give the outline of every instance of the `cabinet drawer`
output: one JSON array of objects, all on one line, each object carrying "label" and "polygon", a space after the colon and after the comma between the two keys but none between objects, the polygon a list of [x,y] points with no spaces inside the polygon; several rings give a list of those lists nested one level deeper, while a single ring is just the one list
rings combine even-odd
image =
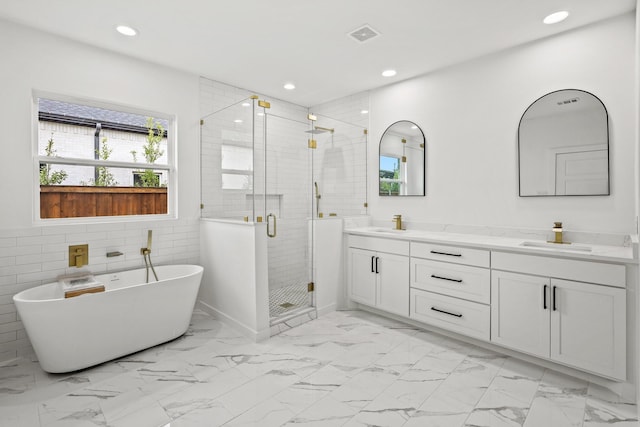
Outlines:
[{"label": "cabinet drawer", "polygon": [[411,287],[469,300],[486,304],[490,304],[490,270],[485,268],[454,264],[417,258],[411,258]]},{"label": "cabinet drawer", "polygon": [[567,259],[510,253],[494,251],[491,255],[492,269],[501,270],[571,280],[626,288],[626,274],[624,265],[599,262]]},{"label": "cabinet drawer", "polygon": [[428,243],[416,242],[411,242],[411,256],[416,257],[440,261],[483,267],[490,267],[490,253],[488,250],[476,249]]},{"label": "cabinet drawer", "polygon": [[490,337],[490,310],[489,306],[416,289],[410,289],[410,317],[416,320],[465,335],[484,340],[489,341]]},{"label": "cabinet drawer", "polygon": [[374,251],[409,256],[409,242],[400,240],[379,238],[356,235],[348,235],[348,246],[351,247],[370,250]]}]

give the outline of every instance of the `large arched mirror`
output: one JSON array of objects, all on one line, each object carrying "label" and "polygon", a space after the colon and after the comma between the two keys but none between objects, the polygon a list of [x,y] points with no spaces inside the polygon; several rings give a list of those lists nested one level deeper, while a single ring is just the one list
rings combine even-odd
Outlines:
[{"label": "large arched mirror", "polygon": [[540,98],[528,107],[521,119],[518,132],[519,172],[519,196],[610,195],[609,176],[609,155],[608,116],[604,104],[593,94],[580,90],[571,89],[552,92]]},{"label": "large arched mirror", "polygon": [[379,147],[379,196],[425,196],[425,159],[426,143],[424,133],[415,123],[408,121],[398,121],[389,126],[382,136]]}]

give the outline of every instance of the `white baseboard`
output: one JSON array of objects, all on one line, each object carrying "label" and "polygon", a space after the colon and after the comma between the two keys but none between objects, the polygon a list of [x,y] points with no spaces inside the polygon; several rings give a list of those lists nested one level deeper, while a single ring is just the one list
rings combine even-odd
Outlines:
[{"label": "white baseboard", "polygon": [[260,331],[254,330],[231,316],[207,304],[200,300],[198,300],[196,305],[197,307],[227,324],[251,340],[257,342],[270,338],[270,327]]},{"label": "white baseboard", "polygon": [[322,307],[317,307],[317,313],[318,317],[322,316],[335,311],[337,310],[337,303],[335,302],[330,303],[332,304],[328,304]]}]

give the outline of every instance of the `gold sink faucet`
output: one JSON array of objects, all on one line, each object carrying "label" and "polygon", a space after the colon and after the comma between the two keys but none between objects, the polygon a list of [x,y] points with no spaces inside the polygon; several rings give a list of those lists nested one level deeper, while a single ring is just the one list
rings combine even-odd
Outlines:
[{"label": "gold sink faucet", "polygon": [[554,225],[552,229],[555,235],[555,237],[553,241],[549,241],[550,243],[561,244],[566,244],[570,242],[567,242],[563,241],[563,233],[562,222],[554,222]]},{"label": "gold sink faucet", "polygon": [[395,223],[394,228],[396,230],[403,230],[402,225],[402,215],[398,214],[396,215],[394,215],[394,217],[392,221]]}]

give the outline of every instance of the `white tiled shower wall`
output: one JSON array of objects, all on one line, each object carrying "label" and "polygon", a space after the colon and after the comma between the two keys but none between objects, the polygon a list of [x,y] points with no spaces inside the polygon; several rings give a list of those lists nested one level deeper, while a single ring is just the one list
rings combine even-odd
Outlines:
[{"label": "white tiled shower wall", "polygon": [[321,195],[320,204],[320,210],[325,216],[331,213],[335,213],[339,216],[367,215],[366,203],[368,198],[367,189],[367,147],[371,142],[368,137],[369,115],[369,92],[363,92],[309,108],[318,118],[316,125],[335,129],[333,135],[327,133],[316,135],[318,146],[314,155],[314,180],[318,182]]},{"label": "white tiled shower wall", "polygon": [[[199,261],[199,224],[197,219],[106,223],[101,224],[51,225],[9,230],[0,230],[0,362],[32,353],[31,346],[12,300],[13,295],[23,290],[54,281],[60,275],[87,271],[95,274],[143,267],[144,263],[139,250],[147,244],[147,230],[153,230],[152,260],[155,265],[188,263],[196,265]],[[80,269],[68,266],[68,245],[89,244],[89,265]],[[106,253],[113,251],[123,252],[122,256],[107,258]]]}]

